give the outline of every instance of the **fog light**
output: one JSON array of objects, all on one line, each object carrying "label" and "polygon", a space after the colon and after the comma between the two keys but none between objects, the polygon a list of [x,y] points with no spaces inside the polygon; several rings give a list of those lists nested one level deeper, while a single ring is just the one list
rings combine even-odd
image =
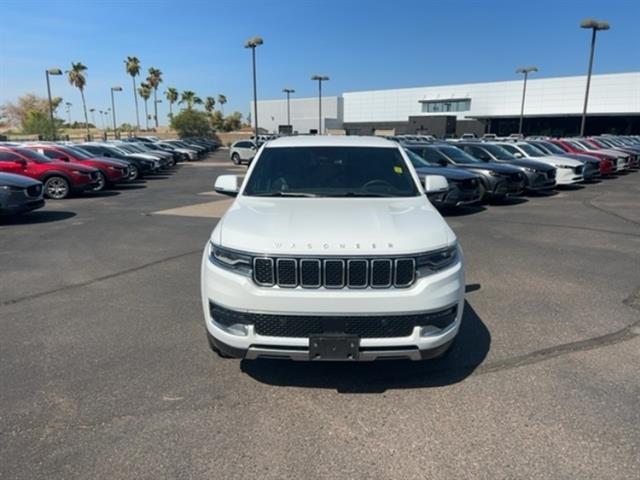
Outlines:
[{"label": "fog light", "polygon": [[442,330],[432,325],[427,325],[429,326],[423,326],[421,329],[420,336],[423,337],[429,336],[440,333],[441,331]]},{"label": "fog light", "polygon": [[239,323],[235,323],[230,325],[222,325],[214,320],[215,324],[224,331],[232,335],[239,336],[248,336],[248,325]]}]

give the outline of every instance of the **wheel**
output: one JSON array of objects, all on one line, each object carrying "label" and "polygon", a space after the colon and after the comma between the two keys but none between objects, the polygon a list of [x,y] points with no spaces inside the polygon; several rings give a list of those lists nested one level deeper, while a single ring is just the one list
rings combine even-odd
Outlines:
[{"label": "wheel", "polygon": [[106,183],[106,178],[103,172],[99,171],[97,173],[97,182],[95,186],[91,189],[91,191],[96,192],[102,191],[105,187],[107,182]]},{"label": "wheel", "polygon": [[223,352],[216,346],[212,337],[210,333],[208,331],[207,333],[207,338],[210,349],[217,355],[221,358],[225,359],[229,359],[234,358],[234,357]]},{"label": "wheel", "polygon": [[240,157],[238,153],[233,153],[231,158],[232,158],[233,163],[236,165],[240,165],[241,161]]},{"label": "wheel", "polygon": [[129,173],[128,180],[133,181],[133,180],[137,180],[140,176],[140,174],[139,170],[137,166],[133,164],[132,163],[129,167]]},{"label": "wheel", "polygon": [[47,179],[44,183],[44,190],[45,194],[48,198],[55,199],[63,199],[67,197],[70,192],[70,188],[69,183],[64,177],[56,176],[52,176]]}]

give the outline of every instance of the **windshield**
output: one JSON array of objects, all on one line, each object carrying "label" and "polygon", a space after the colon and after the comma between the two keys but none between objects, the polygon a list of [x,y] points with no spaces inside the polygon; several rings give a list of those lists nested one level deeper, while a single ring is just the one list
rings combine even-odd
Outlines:
[{"label": "windshield", "polygon": [[537,148],[532,145],[523,143],[521,145],[519,142],[518,146],[521,150],[525,152],[527,156],[532,157],[543,157],[547,155],[544,152]]},{"label": "windshield", "polygon": [[141,153],[127,145],[122,144],[118,144],[118,148],[128,153]]},{"label": "windshield", "polygon": [[70,156],[82,160],[86,160],[90,159],[94,156],[89,153],[77,148],[66,146],[57,146],[58,149]]},{"label": "windshield", "polygon": [[561,148],[554,144],[550,142],[539,142],[540,144],[550,152],[556,154],[565,154],[566,152]]},{"label": "windshield", "polygon": [[475,158],[464,151],[458,148],[450,146],[444,147],[438,147],[437,149],[447,157],[455,163],[460,163],[464,164],[469,163],[486,163],[481,160]]},{"label": "windshield", "polygon": [[511,161],[517,159],[510,152],[498,145],[492,144],[482,144],[481,147],[491,153],[496,159],[501,160],[509,160]]},{"label": "windshield", "polygon": [[72,146],[74,147],[69,147],[71,148],[75,151],[79,152],[79,153],[89,157],[90,158],[98,156],[92,152],[90,152],[87,150],[79,146]]},{"label": "windshield", "polygon": [[318,196],[341,197],[409,197],[419,195],[415,182],[398,148],[350,147],[282,147],[264,149],[258,160],[244,190],[244,195],[253,196],[290,196],[313,197]]},{"label": "windshield", "polygon": [[37,163],[51,163],[54,161],[39,153],[29,149],[20,147],[13,150],[21,155]]},{"label": "windshield", "polygon": [[576,140],[576,144],[577,143],[581,145],[588,150],[594,150],[598,148],[593,146],[595,145],[583,140]]},{"label": "windshield", "polygon": [[405,152],[410,160],[414,168],[429,167],[431,167],[431,164],[417,154],[412,151],[408,149],[405,149]]}]

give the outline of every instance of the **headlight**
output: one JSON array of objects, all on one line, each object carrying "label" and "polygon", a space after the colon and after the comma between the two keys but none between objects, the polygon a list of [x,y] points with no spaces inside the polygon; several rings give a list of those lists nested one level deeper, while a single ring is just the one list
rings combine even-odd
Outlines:
[{"label": "headlight", "polygon": [[252,269],[252,260],[250,255],[235,251],[230,250],[216,245],[210,242],[210,254],[209,258],[212,263],[227,270],[250,277]]},{"label": "headlight", "polygon": [[488,170],[489,175],[494,176],[500,176],[502,175],[498,172],[496,172],[492,170]]},{"label": "headlight", "polygon": [[526,172],[534,173],[537,171],[533,168],[525,167],[523,167]]},{"label": "headlight", "polygon": [[6,186],[0,186],[0,190],[12,192],[16,192],[24,190],[23,189],[19,187],[12,186],[8,186],[4,185]]},{"label": "headlight", "polygon": [[416,271],[418,276],[424,276],[432,274],[447,268],[454,264],[457,260],[458,256],[457,249],[457,243],[444,249],[420,255],[416,257]]}]

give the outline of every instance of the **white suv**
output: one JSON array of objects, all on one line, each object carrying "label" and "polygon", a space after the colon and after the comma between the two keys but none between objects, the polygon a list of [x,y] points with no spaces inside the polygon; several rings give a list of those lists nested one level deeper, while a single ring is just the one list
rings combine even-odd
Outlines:
[{"label": "white suv", "polygon": [[397,144],[382,138],[305,136],[280,138],[262,145],[241,186],[235,174],[217,177],[215,191],[237,197],[215,228],[204,250],[201,268],[201,298],[210,345],[221,356],[248,358],[287,358],[297,360],[374,360],[380,358],[426,359],[440,356],[448,349],[458,332],[463,312],[465,282],[462,252],[452,231],[424,194],[448,189],[444,176],[425,176],[423,186],[407,156]]}]

